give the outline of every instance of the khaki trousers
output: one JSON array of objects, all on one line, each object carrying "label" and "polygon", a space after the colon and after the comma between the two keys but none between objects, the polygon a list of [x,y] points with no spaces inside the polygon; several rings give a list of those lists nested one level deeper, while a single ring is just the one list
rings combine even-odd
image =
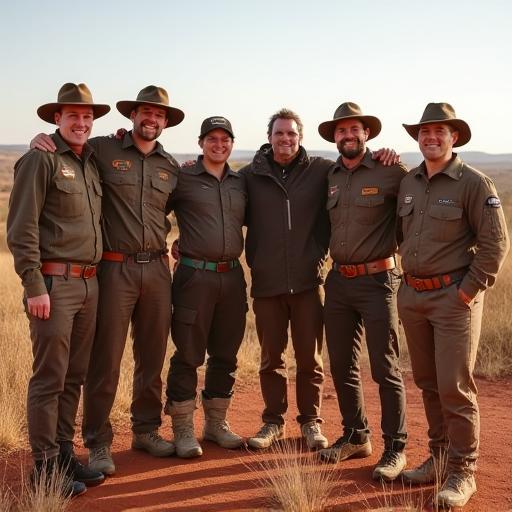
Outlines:
[{"label": "khaki trousers", "polygon": [[161,373],[165,356],[170,326],[171,304],[171,276],[166,258],[160,258],[151,262],[142,264],[131,261],[119,262],[101,261],[98,275],[100,291],[98,308],[97,329],[91,356],[91,361],[84,389],[84,418],[82,429],[85,446],[89,448],[110,445],[114,436],[109,417],[116,394],[120,373],[120,367],[130,321],[132,327],[134,367],[133,388],[131,411],[132,430],[137,433],[151,432],[161,425],[161,396],[162,388]]},{"label": "khaki trousers", "polygon": [[458,298],[456,284],[437,290],[419,292],[402,282],[398,296],[398,308],[407,339],[415,383],[421,389],[429,428],[429,445],[431,449],[448,448],[449,465],[454,466],[474,465],[478,455],[480,422],[477,400],[477,390],[473,375],[481,327],[484,293],[479,294],[469,307]]},{"label": "khaki trousers", "polygon": [[51,312],[48,320],[42,320],[28,314],[33,351],[33,372],[28,388],[27,410],[29,439],[34,460],[43,460],[55,457],[59,452],[59,442],[73,442],[76,415],[80,397],[81,387],[84,381],[94,336],[98,296],[98,283],[96,278],[82,279],[55,276],[44,278],[49,291]]},{"label": "khaki trousers", "polygon": [[260,383],[265,406],[262,417],[264,423],[284,424],[284,415],[287,410],[287,372],[285,360],[285,353],[289,337],[288,327],[289,327],[296,360],[296,395],[299,414],[296,419],[301,425],[310,421],[320,421],[321,397],[324,379],[322,358],[321,354],[323,337],[322,305],[318,288],[296,294],[286,294],[272,297],[254,298],[253,307],[255,315],[257,332],[261,348]]}]

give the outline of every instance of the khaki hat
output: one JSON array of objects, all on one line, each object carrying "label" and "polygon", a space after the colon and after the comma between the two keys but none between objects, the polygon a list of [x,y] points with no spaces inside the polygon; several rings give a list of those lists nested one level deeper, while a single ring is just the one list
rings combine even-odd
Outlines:
[{"label": "khaki hat", "polygon": [[90,90],[85,84],[65,83],[60,89],[58,93],[57,102],[45,104],[41,106],[37,109],[37,113],[40,118],[48,123],[55,124],[54,114],[60,110],[62,106],[70,105],[87,106],[93,108],[94,120],[107,114],[110,110],[110,106],[105,104],[94,104]]},{"label": "khaki hat", "polygon": [[335,142],[334,137],[334,131],[337,124],[340,120],[347,119],[359,119],[365,127],[369,129],[369,133],[368,140],[369,140],[377,136],[381,130],[381,122],[376,116],[363,115],[360,107],[356,104],[352,102],[344,102],[335,111],[332,121],[322,122],[318,127],[319,134],[326,140],[330,142]]},{"label": "khaki hat", "polygon": [[152,85],[149,85],[140,91],[135,101],[129,100],[121,101],[117,102],[116,106],[119,112],[125,117],[130,118],[131,113],[138,105],[147,104],[165,109],[167,112],[168,123],[166,127],[175,126],[182,122],[185,116],[184,112],[182,110],[169,106],[169,99],[166,89]]},{"label": "khaki hat", "polygon": [[234,140],[234,135],[232,127],[230,121],[224,117],[220,116],[214,116],[206,119],[202,122],[201,127],[199,138],[203,138],[206,134],[215,129],[224,129]]},{"label": "khaki hat", "polygon": [[447,103],[429,103],[426,107],[419,123],[411,125],[403,124],[403,126],[409,134],[416,140],[418,140],[419,129],[422,125],[436,123],[448,124],[458,131],[459,135],[458,139],[453,146],[456,147],[464,145],[471,139],[471,131],[468,124],[463,120],[456,118],[455,111],[451,105]]}]

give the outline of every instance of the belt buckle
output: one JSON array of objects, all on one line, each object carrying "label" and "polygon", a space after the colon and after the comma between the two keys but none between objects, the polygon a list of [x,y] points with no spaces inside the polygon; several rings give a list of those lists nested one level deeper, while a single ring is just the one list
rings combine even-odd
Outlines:
[{"label": "belt buckle", "polygon": [[139,252],[135,254],[135,262],[140,264],[149,263],[150,261],[150,256],[151,256],[150,252]]},{"label": "belt buckle", "polygon": [[82,271],[82,276],[84,279],[88,279],[92,277],[94,277],[96,267],[92,265],[84,265]]},{"label": "belt buckle", "polygon": [[230,269],[229,263],[228,261],[224,261],[222,262],[217,262],[216,265],[216,272],[220,273],[229,271]]},{"label": "belt buckle", "polygon": [[340,265],[341,272],[345,277],[349,278],[353,278],[357,276],[358,274],[356,265],[342,265],[341,267]]}]

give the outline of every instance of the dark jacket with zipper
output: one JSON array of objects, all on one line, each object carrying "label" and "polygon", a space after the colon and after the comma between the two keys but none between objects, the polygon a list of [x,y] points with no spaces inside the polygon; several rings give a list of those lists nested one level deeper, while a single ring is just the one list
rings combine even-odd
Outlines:
[{"label": "dark jacket with zipper", "polygon": [[251,270],[252,280],[251,296],[256,297],[269,297],[284,294],[294,294],[312,289],[322,283],[321,269],[328,250],[330,226],[326,208],[327,188],[327,175],[334,162],[318,157],[309,157],[301,145],[295,166],[289,170],[287,180],[281,180],[273,170],[273,154],[270,144],[265,144],[256,154],[251,164],[239,170],[245,180],[248,197],[248,202],[246,218],[247,230],[245,248],[247,262]]}]

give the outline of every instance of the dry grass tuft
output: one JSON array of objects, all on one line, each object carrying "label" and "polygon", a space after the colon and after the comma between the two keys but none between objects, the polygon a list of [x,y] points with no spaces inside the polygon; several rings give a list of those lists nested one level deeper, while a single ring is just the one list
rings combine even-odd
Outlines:
[{"label": "dry grass tuft", "polygon": [[62,512],[66,510],[71,501],[71,497],[67,497],[63,496],[62,489],[66,486],[66,481],[70,479],[61,471],[55,469],[48,473],[43,472],[41,478],[34,484],[28,481],[24,481],[21,495],[15,504],[15,512]]},{"label": "dry grass tuft", "polygon": [[497,378],[511,375],[512,369],[512,316],[510,312],[512,308],[512,256],[508,255],[494,288],[486,292],[482,325],[482,330],[475,372],[478,375],[491,378]]},{"label": "dry grass tuft", "polygon": [[265,460],[258,462],[256,467],[248,466],[251,471],[261,471],[263,475],[259,478],[262,486],[270,490],[271,498],[275,505],[285,512],[315,512],[324,510],[327,505],[331,492],[336,484],[338,472],[335,465],[320,464],[316,453],[302,451],[300,443],[288,440],[273,445],[269,452],[269,457]]},{"label": "dry grass tuft", "polygon": [[2,271],[2,285],[6,288],[0,295],[0,354],[2,354],[0,365],[0,452],[8,451],[26,446],[25,407],[28,380],[31,373],[31,363],[32,359],[31,346],[28,329],[28,323],[22,305],[22,289],[18,276],[14,273],[12,257],[8,253],[0,252],[0,267]]}]

